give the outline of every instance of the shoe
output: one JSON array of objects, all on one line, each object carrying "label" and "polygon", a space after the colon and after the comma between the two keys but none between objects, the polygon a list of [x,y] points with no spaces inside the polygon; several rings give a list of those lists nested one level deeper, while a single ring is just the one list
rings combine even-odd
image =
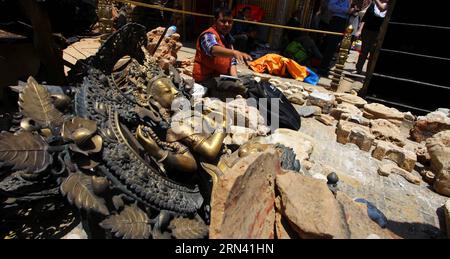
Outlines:
[{"label": "shoe", "polygon": [[355,75],[362,75],[363,72],[361,70],[355,69],[353,70],[352,71],[351,69],[350,74]]}]

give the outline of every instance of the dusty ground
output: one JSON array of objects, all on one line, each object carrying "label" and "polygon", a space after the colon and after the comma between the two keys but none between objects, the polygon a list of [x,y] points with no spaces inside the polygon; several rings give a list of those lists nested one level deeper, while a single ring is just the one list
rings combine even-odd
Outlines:
[{"label": "dusty ground", "polygon": [[370,153],[361,151],[358,147],[351,145],[343,145],[336,142],[335,127],[326,126],[314,119],[303,119],[301,132],[308,134],[315,140],[313,153],[310,160],[316,163],[310,173],[318,173],[326,175],[330,169],[334,169],[341,179],[340,189],[353,198],[363,198],[373,203],[384,213],[389,220],[389,228],[398,235],[405,238],[435,238],[441,236],[440,230],[444,223],[439,221],[443,216],[441,208],[447,199],[431,190],[429,185],[423,181],[419,187],[410,183],[400,176],[394,175],[387,177],[380,176],[377,172],[381,162],[371,157]]}]

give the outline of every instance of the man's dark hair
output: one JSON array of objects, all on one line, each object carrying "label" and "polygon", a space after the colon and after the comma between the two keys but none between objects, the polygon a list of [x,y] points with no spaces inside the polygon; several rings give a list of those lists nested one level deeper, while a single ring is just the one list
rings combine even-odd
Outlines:
[{"label": "man's dark hair", "polygon": [[243,13],[248,10],[251,11],[252,10],[250,6],[246,6],[240,11]]},{"label": "man's dark hair", "polygon": [[231,17],[232,15],[232,11],[229,9],[225,7],[221,7],[217,8],[214,12],[214,15],[215,19],[218,19],[220,16],[221,13],[224,17],[226,16]]}]

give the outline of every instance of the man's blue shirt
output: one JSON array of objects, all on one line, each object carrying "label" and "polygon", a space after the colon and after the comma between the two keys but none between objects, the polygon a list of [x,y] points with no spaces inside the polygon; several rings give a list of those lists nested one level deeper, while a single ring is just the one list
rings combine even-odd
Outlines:
[{"label": "man's blue shirt", "polygon": [[331,12],[332,16],[335,16],[340,17],[346,19],[349,17],[350,2],[347,0],[329,0],[328,7],[329,11]]}]

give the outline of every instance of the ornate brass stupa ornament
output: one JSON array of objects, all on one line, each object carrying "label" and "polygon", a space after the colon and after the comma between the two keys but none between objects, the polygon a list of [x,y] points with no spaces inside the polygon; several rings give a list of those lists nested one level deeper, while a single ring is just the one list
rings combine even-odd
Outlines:
[{"label": "ornate brass stupa ornament", "polygon": [[334,76],[332,78],[331,87],[335,90],[337,90],[343,78],[344,74],[344,72],[345,64],[348,58],[349,51],[351,47],[352,41],[353,26],[351,24],[346,30],[344,34],[344,37],[341,43],[339,55],[339,56],[335,69],[330,73]]},{"label": "ornate brass stupa ornament", "polygon": [[100,32],[106,36],[113,32],[113,23],[112,16],[113,8],[113,4],[111,0],[99,0],[98,3],[97,16],[98,14],[100,28]]}]

